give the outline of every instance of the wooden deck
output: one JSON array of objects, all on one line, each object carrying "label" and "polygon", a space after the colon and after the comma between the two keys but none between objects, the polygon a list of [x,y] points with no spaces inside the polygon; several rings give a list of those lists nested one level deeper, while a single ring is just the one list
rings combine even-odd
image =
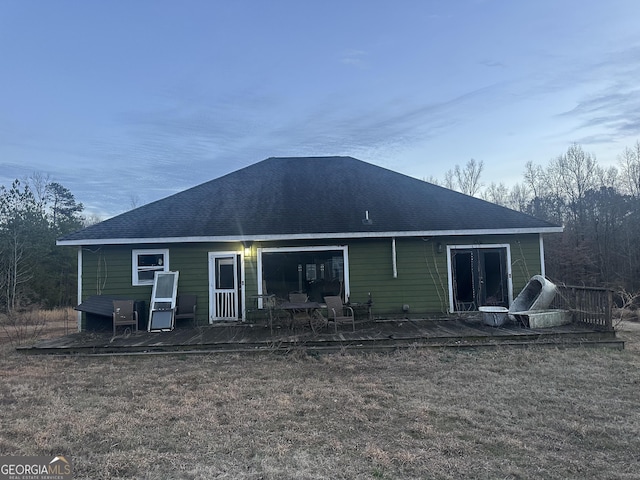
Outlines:
[{"label": "wooden deck", "polygon": [[380,321],[359,325],[355,332],[348,330],[315,334],[309,329],[294,331],[282,328],[275,328],[272,334],[268,326],[262,325],[237,323],[193,328],[181,327],[169,332],[141,332],[113,337],[110,333],[82,332],[55,339],[44,340],[32,346],[18,348],[22,353],[41,354],[95,355],[230,352],[287,352],[295,350],[304,350],[310,352],[361,351],[381,351],[405,348],[494,348],[502,346],[520,347],[537,346],[569,347],[582,346],[624,349],[624,342],[617,338],[614,331],[601,331],[588,325],[577,323],[564,326],[540,329],[525,328],[518,324],[509,322],[500,328],[483,325],[479,316],[472,315],[467,317],[454,317],[445,319]]}]

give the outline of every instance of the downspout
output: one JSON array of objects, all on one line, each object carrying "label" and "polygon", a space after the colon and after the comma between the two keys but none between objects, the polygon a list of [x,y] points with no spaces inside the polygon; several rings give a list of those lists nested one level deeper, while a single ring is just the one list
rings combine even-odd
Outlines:
[{"label": "downspout", "polygon": [[539,235],[539,244],[540,264],[540,268],[541,274],[544,278],[546,276],[545,267],[545,260],[543,235],[541,232]]},{"label": "downspout", "polygon": [[393,274],[393,278],[397,278],[398,274],[397,273],[397,265],[396,244],[396,238],[392,236],[392,258]]}]

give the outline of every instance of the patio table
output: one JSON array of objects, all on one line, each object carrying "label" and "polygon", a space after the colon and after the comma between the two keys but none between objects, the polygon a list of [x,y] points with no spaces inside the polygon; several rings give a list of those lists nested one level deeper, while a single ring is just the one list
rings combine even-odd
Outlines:
[{"label": "patio table", "polygon": [[296,319],[295,317],[296,313],[304,313],[308,318],[309,325],[315,334],[316,332],[327,324],[327,319],[322,314],[320,310],[327,307],[326,305],[318,302],[283,302],[278,305],[277,308],[286,311],[290,316],[292,326]]}]

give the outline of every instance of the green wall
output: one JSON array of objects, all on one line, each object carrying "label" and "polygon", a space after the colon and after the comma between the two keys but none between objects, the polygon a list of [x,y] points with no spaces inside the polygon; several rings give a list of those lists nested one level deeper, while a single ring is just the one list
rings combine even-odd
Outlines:
[{"label": "green wall", "polygon": [[[531,276],[540,273],[539,238],[537,234],[531,235],[505,236],[415,238],[396,238],[397,277],[393,277],[392,250],[392,239],[363,240],[349,243],[351,297],[352,301],[364,301],[370,291],[375,304],[374,309],[375,315],[399,316],[403,314],[403,305],[409,305],[411,315],[420,314],[438,314],[448,312],[449,304],[447,261],[446,245],[469,245],[510,244],[513,291],[514,297],[519,293]],[[443,247],[438,254],[438,243]]]},{"label": "green wall", "polygon": [[349,249],[351,282],[351,298],[355,301],[366,299],[370,291],[374,304],[374,315],[403,315],[403,305],[409,305],[411,313],[445,313],[448,300],[446,253],[436,255],[434,242],[411,238],[397,238],[396,243],[396,265],[397,275],[394,279],[392,239],[353,242]]},{"label": "green wall", "polygon": [[241,246],[237,244],[155,244],[151,245],[104,246],[83,248],[82,261],[82,299],[98,294],[120,296],[145,301],[148,308],[152,292],[152,285],[136,286],[132,285],[132,250],[147,249],[169,249],[169,270],[180,272],[178,283],[178,294],[194,294],[198,296],[197,319],[200,325],[208,322],[209,297],[208,288],[208,253],[212,251],[239,251]]},{"label": "green wall", "polygon": [[[532,275],[540,273],[539,238],[537,234],[511,236],[396,238],[397,278],[393,274],[392,251],[392,238],[372,239],[254,243],[249,254],[244,257],[247,318],[252,319],[257,317],[264,318],[264,312],[256,312],[257,273],[256,248],[263,247],[318,245],[348,245],[350,276],[350,301],[365,302],[371,293],[374,304],[373,312],[376,317],[403,316],[402,305],[409,304],[411,316],[447,313],[449,306],[446,245],[469,245],[510,244],[513,288],[513,297],[517,295]],[[149,303],[152,286],[132,286],[132,250],[169,248],[170,270],[179,271],[178,293],[189,293],[198,295],[198,320],[200,324],[208,323],[208,253],[215,251],[245,251],[240,243],[207,243],[203,244],[167,244],[84,247],[82,257],[82,299],[98,294],[124,296]],[[438,244],[442,244],[442,251],[438,254]]]}]

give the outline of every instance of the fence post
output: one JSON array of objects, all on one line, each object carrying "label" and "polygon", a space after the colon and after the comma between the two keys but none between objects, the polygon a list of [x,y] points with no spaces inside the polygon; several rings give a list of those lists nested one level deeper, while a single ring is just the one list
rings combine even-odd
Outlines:
[{"label": "fence post", "polygon": [[608,330],[610,331],[613,330],[612,316],[613,300],[613,291],[610,289],[608,289],[607,300],[607,306],[605,314],[606,315],[605,319],[607,331]]}]

